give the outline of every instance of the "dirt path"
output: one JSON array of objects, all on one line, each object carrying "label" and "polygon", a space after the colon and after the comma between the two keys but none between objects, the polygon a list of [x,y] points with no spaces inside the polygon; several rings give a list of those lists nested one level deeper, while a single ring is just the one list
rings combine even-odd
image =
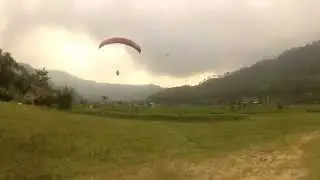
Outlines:
[{"label": "dirt path", "polygon": [[189,166],[188,171],[195,176],[189,179],[196,180],[227,180],[231,179],[252,180],[271,180],[269,179],[278,180],[296,180],[301,178],[306,175],[307,171],[302,165],[302,159],[304,154],[303,150],[303,146],[316,137],[319,136],[319,133],[310,133],[312,134],[303,135],[297,142],[293,143],[291,147],[286,151],[257,152],[253,151],[245,151],[231,155],[224,159],[218,160],[213,160],[202,164]]},{"label": "dirt path", "polygon": [[[307,170],[303,166],[302,160],[304,155],[303,148],[305,145],[313,139],[320,136],[320,133],[312,133],[303,135],[286,150],[281,152],[281,150],[265,152],[254,150],[249,150],[236,153],[224,158],[211,160],[197,164],[183,163],[166,163],[152,167],[146,167],[139,172],[135,172],[131,175],[126,174],[124,175],[119,174],[113,178],[110,177],[106,179],[122,180],[191,180],[269,180],[297,180],[306,176]],[[91,178],[92,180],[99,179],[104,179],[106,178]]]}]

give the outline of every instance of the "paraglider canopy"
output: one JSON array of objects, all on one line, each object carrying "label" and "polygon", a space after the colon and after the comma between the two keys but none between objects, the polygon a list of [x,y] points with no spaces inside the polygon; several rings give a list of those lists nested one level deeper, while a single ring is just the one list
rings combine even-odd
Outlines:
[{"label": "paraglider canopy", "polygon": [[126,45],[131,47],[138,51],[140,54],[141,52],[141,47],[135,42],[127,38],[123,37],[110,37],[112,38],[105,39],[99,44],[99,48],[101,48],[106,45],[111,44],[118,43]]}]

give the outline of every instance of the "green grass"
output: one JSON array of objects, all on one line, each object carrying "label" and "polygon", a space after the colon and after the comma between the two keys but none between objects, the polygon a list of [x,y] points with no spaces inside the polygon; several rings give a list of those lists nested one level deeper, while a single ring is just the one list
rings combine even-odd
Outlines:
[{"label": "green grass", "polygon": [[320,170],[319,172],[320,166],[320,139],[319,137],[310,142],[305,149],[306,153],[305,164],[306,162],[305,166],[308,167],[309,171],[307,179],[310,180],[318,180],[320,177]]},{"label": "green grass", "polygon": [[192,122],[196,123],[203,122],[208,122],[229,121],[233,121],[247,119],[250,117],[244,114],[226,113],[214,114],[196,113],[198,114],[192,113],[194,114],[188,113],[158,113],[160,112],[155,113],[151,113],[129,112],[122,112],[110,111],[102,110],[102,111],[95,109],[83,109],[81,110],[73,110],[72,112],[79,114],[93,115],[111,118],[132,119],[144,120],[151,121],[162,121],[185,122]]},{"label": "green grass", "polygon": [[10,175],[18,178],[23,176],[31,179],[35,179],[45,175],[51,176],[56,175],[67,177],[72,177],[95,174],[107,173],[116,170],[139,166],[143,164],[165,159],[177,159],[198,160],[215,157],[255,145],[264,144],[268,142],[274,142],[285,143],[288,136],[320,129],[320,114],[300,111],[287,113],[264,114],[255,114],[238,121],[229,121],[227,116],[225,121],[203,122],[200,117],[194,118],[194,122],[198,118],[199,122],[195,123],[167,121],[155,121],[116,119],[104,117],[85,115],[59,111],[54,109],[38,108],[29,106],[10,104],[0,104],[0,179]]},{"label": "green grass", "polygon": [[248,119],[250,114],[262,114],[281,113],[286,112],[286,110],[280,111],[277,110],[276,106],[249,106],[245,111],[241,111],[238,109],[231,111],[230,107],[226,106],[174,106],[170,107],[164,106],[159,106],[155,108],[145,107],[133,107],[126,105],[104,105],[100,107],[91,109],[82,106],[78,106],[71,111],[78,114],[94,115],[112,118],[135,119],[153,121],[159,121],[190,122],[209,122],[226,121],[230,121]]}]

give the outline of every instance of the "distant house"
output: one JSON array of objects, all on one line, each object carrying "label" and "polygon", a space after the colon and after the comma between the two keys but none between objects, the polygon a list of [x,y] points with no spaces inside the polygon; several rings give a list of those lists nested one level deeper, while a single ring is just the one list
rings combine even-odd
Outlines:
[{"label": "distant house", "polygon": [[32,85],[28,86],[23,93],[23,100],[28,103],[31,104],[35,104],[36,101],[43,99],[47,97],[51,94],[50,91],[47,90],[39,87],[35,85],[31,84]]},{"label": "distant house", "polygon": [[148,107],[154,108],[156,105],[156,104],[152,102],[148,102],[150,103],[147,103]]},{"label": "distant house", "polygon": [[256,104],[260,103],[260,99],[257,97],[241,97],[240,100],[240,104]]}]

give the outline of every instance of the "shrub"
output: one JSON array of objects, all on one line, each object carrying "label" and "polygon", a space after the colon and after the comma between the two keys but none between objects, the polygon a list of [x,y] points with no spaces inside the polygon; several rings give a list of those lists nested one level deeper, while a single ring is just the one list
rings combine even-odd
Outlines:
[{"label": "shrub", "polygon": [[3,101],[11,101],[13,98],[13,94],[8,91],[7,89],[1,88],[0,89],[0,100]]}]

